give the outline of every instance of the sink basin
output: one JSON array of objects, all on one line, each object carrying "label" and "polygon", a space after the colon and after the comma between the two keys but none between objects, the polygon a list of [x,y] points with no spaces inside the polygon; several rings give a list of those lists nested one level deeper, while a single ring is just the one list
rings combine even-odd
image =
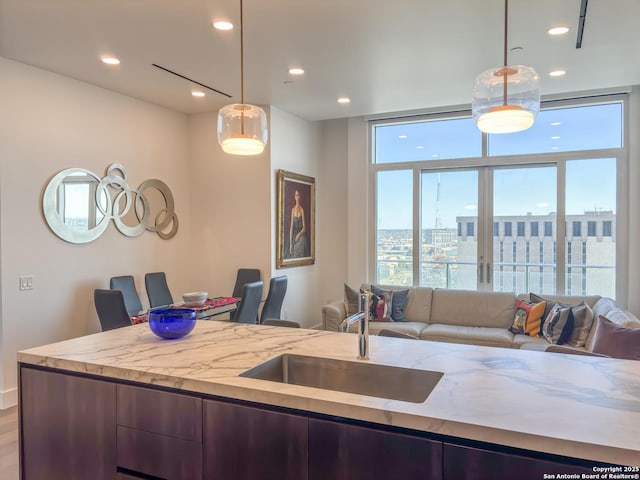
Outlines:
[{"label": "sink basin", "polygon": [[290,354],[283,354],[240,374],[243,377],[304,386],[416,403],[423,403],[444,374],[440,372],[430,371],[360,362],[354,362],[327,358]]}]

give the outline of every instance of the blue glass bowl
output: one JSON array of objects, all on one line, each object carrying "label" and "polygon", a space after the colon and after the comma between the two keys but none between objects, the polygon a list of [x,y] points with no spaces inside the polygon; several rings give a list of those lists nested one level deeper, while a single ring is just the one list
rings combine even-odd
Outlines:
[{"label": "blue glass bowl", "polygon": [[196,325],[196,312],[194,309],[182,308],[163,308],[149,311],[148,323],[153,333],[162,338],[169,339],[175,339],[183,337],[190,333]]}]

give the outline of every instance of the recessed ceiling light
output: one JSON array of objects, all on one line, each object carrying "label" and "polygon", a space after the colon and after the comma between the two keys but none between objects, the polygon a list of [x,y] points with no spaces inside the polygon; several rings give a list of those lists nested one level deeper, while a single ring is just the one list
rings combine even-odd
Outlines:
[{"label": "recessed ceiling light", "polygon": [[552,136],[551,138],[552,140],[556,140],[560,139],[560,136]]},{"label": "recessed ceiling light", "polygon": [[416,146],[416,149],[420,149],[418,150],[424,149],[424,146]]},{"label": "recessed ceiling light", "polygon": [[553,126],[557,126],[561,125],[561,122],[557,121],[555,122],[553,122],[549,125]]},{"label": "recessed ceiling light", "polygon": [[106,56],[101,58],[102,62],[109,65],[118,65],[120,64],[120,60],[119,59],[115,57]]},{"label": "recessed ceiling light", "polygon": [[337,100],[338,103],[342,104],[346,104],[350,103],[350,98],[346,97],[339,97]]},{"label": "recessed ceiling light", "polygon": [[217,21],[213,21],[213,26],[218,30],[229,30],[233,29],[233,24],[230,22],[226,20],[215,20]]},{"label": "recessed ceiling light", "polygon": [[205,95],[205,93],[201,91],[193,91],[191,92],[192,96],[197,97],[204,97]]},{"label": "recessed ceiling light", "polygon": [[570,29],[570,27],[565,25],[559,25],[548,28],[546,31],[547,34],[555,36],[556,35],[562,35],[567,33]]},{"label": "recessed ceiling light", "polygon": [[557,150],[560,148],[556,146],[554,146],[553,148],[552,146],[552,150]]},{"label": "recessed ceiling light", "polygon": [[293,67],[288,70],[289,74],[294,75],[303,75],[305,70],[299,67]]},{"label": "recessed ceiling light", "polygon": [[549,72],[549,76],[553,77],[557,77],[564,76],[566,73],[566,71],[561,69],[557,69],[559,70],[556,70]]},{"label": "recessed ceiling light", "polygon": [[432,158],[439,158],[439,154],[434,154],[433,153]]},{"label": "recessed ceiling light", "polygon": [[401,139],[405,139],[409,137],[406,135],[399,135],[398,138]]}]

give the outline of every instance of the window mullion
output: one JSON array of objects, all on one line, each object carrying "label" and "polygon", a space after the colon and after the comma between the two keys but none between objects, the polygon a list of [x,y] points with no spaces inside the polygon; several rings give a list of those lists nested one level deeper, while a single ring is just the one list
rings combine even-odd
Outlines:
[{"label": "window mullion", "polygon": [[560,160],[557,164],[557,206],[556,229],[556,293],[561,295],[565,293],[567,260],[566,257],[566,160]]},{"label": "window mullion", "polygon": [[421,269],[421,259],[422,241],[421,234],[422,230],[421,219],[421,172],[419,168],[413,168],[413,237],[412,241],[413,243],[412,255],[413,263],[413,285],[418,287],[421,283],[421,279],[420,275]]}]

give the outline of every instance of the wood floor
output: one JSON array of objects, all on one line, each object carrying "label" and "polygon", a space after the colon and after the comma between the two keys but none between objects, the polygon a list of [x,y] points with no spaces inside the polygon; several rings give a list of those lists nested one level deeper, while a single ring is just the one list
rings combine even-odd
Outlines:
[{"label": "wood floor", "polygon": [[17,407],[0,410],[0,479],[5,480],[19,480],[18,457],[18,430]]}]

